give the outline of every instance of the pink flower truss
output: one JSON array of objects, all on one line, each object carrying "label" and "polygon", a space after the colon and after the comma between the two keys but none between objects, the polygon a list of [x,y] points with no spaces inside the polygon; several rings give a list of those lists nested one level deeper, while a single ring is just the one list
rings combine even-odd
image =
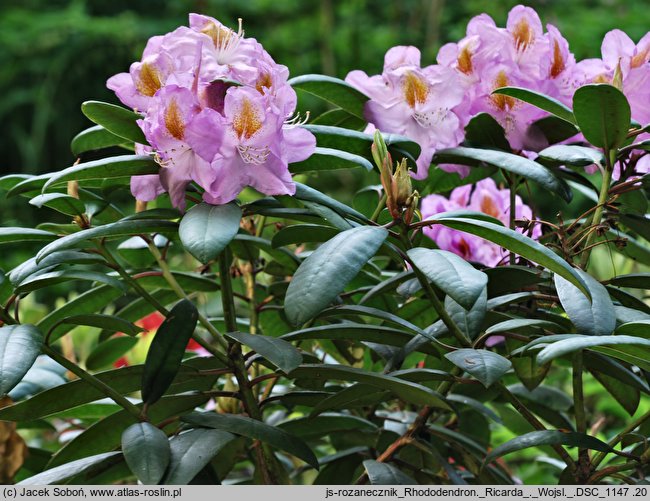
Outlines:
[{"label": "pink flower truss", "polygon": [[371,98],[366,107],[365,113],[367,121],[381,131],[404,135],[417,142],[421,148],[421,153],[417,161],[417,170],[413,177],[421,179],[426,177],[432,157],[437,149],[455,146],[463,139],[464,118],[457,111],[463,102],[464,92],[455,73],[448,68],[437,65],[420,68],[420,51],[414,47],[397,46],[391,49],[386,54],[382,75],[369,76],[360,70],[351,71],[346,78],[346,82],[364,92]]},{"label": "pink flower truss", "polygon": [[144,118],[138,122],[150,146],[138,145],[138,153],[153,154],[161,167],[159,176],[136,176],[132,178],[131,191],[138,200],[151,201],[163,192],[168,192],[174,207],[185,208],[185,188],[192,181],[204,189],[203,199],[209,203],[222,204],[231,201],[248,185],[268,195],[293,194],[295,189],[287,164],[305,160],[314,152],[316,142],[313,135],[300,127],[293,117],[297,102],[295,93],[287,82],[289,73],[285,66],[277,64],[255,39],[244,37],[241,27],[237,33],[213,18],[190,13],[190,27],[181,27],[163,36],[152,37],[144,50],[142,60],[131,65],[130,71],[110,77],[107,84],[124,104],[141,113]]},{"label": "pink flower truss", "polygon": [[[508,225],[510,212],[509,189],[498,189],[494,181],[490,177],[478,182],[473,189],[472,185],[461,186],[453,190],[448,198],[440,195],[430,195],[422,199],[421,209],[423,220],[436,214],[454,210],[467,209],[485,213]],[[424,233],[437,243],[439,248],[455,253],[466,260],[481,263],[487,266],[495,266],[502,262],[509,253],[499,246],[473,235],[448,228],[441,225],[433,225],[424,229]],[[532,211],[517,195],[516,199],[515,214],[517,219],[532,219]],[[535,239],[539,238],[541,231],[540,225],[535,225],[530,236]],[[522,232],[520,228],[516,231]]]},{"label": "pink flower truss", "polygon": [[554,26],[548,25],[545,34],[538,14],[531,8],[518,5],[510,11],[505,28],[499,28],[491,17],[485,14],[473,18],[468,25],[466,37],[457,43],[450,43],[441,48],[437,57],[439,64],[456,71],[465,90],[469,116],[473,116],[481,112],[490,113],[502,125],[513,150],[536,150],[548,146],[528,134],[528,125],[546,115],[541,110],[511,97],[491,94],[496,88],[507,86],[522,87],[547,94],[569,105],[575,90],[584,80],[583,72],[577,67],[575,59],[569,50],[568,43]]}]

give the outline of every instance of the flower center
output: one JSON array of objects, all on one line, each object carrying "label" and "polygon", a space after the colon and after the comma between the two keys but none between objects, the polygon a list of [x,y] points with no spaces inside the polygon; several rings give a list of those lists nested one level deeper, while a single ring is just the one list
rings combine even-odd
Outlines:
[{"label": "flower center", "polygon": [[604,73],[597,76],[593,79],[593,83],[600,83],[611,84],[612,80]]},{"label": "flower center", "polygon": [[458,56],[457,61],[457,66],[458,70],[467,75],[471,74],[473,71],[472,54],[469,45],[465,45],[461,50]]},{"label": "flower center", "polygon": [[517,50],[522,52],[526,50],[530,46],[533,44],[535,35],[530,25],[526,19],[521,19],[515,26],[512,35],[515,41],[515,46]]},{"label": "flower center", "polygon": [[558,41],[554,40],[553,58],[552,63],[549,74],[551,78],[555,78],[561,74],[565,69],[566,67],[564,59],[562,55],[561,49]]},{"label": "flower center", "polygon": [[417,103],[422,104],[426,101],[429,91],[428,85],[426,83],[423,79],[413,72],[408,71],[405,76],[402,85],[403,94],[406,101],[411,108],[414,108]]},{"label": "flower center", "polygon": [[[494,105],[501,111],[505,111],[514,107],[516,103],[516,99],[512,97],[500,94],[492,94],[489,98]],[[493,90],[498,88],[505,87],[509,85],[509,81],[505,72],[506,71],[501,70],[497,75],[494,81],[493,86]]]},{"label": "flower center", "polygon": [[183,140],[185,126],[183,122],[181,113],[176,100],[172,99],[170,102],[165,111],[165,125],[171,136],[179,140]]},{"label": "flower center", "polygon": [[269,90],[272,86],[272,79],[270,73],[266,72],[262,72],[258,77],[255,86],[256,90],[261,94],[265,94],[265,88]]},{"label": "flower center", "polygon": [[151,97],[161,88],[161,81],[160,76],[156,69],[148,62],[143,62],[140,68],[140,72],[135,85],[140,94]]},{"label": "flower center", "polygon": [[480,208],[481,212],[499,219],[500,212],[492,198],[488,196],[482,198],[480,204]]},{"label": "flower center", "polygon": [[217,53],[216,59],[219,64],[229,64],[234,56],[239,46],[244,34],[242,26],[242,21],[240,17],[239,22],[238,32],[236,33],[231,29],[221,26],[217,26],[214,22],[210,22],[201,29],[201,32],[209,36],[212,40]]},{"label": "flower center", "polygon": [[260,130],[262,123],[258,111],[252,102],[247,98],[243,98],[239,111],[235,116],[233,120],[233,128],[237,136],[241,139],[249,139]]},{"label": "flower center", "polygon": [[650,54],[650,45],[641,50],[632,58],[631,63],[631,68],[637,68],[641,66],[647,62]]}]

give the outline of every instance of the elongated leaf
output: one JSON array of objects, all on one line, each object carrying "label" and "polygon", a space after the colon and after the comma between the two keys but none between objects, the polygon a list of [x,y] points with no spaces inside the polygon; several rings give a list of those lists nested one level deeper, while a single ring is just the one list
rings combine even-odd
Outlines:
[{"label": "elongated leaf", "polygon": [[242,213],[240,208],[234,203],[222,205],[211,205],[202,203],[189,210],[181,221],[179,229],[179,236],[184,247],[187,251],[204,264],[216,258],[233,239],[238,232]]},{"label": "elongated leaf", "polygon": [[636,388],[626,385],[619,380],[595,370],[591,370],[592,375],[627,412],[632,417],[638,408],[640,401],[640,391]]},{"label": "elongated leaf", "polygon": [[357,305],[340,305],[324,311],[318,316],[321,318],[331,316],[345,315],[358,316],[367,316],[379,319],[386,322],[400,326],[411,332],[419,334],[424,334],[424,330],[412,323],[398,316],[381,309]]},{"label": "elongated leaf", "polygon": [[[650,339],[643,338],[624,335],[619,335],[611,336],[607,335],[587,336],[576,334],[564,339],[553,342],[544,348],[537,356],[538,363],[542,364],[564,355],[587,348],[616,345],[633,345],[650,346]],[[528,347],[532,346],[529,343]]]},{"label": "elongated leaf", "polygon": [[510,152],[512,149],[505,136],[505,132],[502,126],[490,115],[486,113],[480,113],[473,117],[465,128],[465,142],[469,147],[490,148]]},{"label": "elongated leaf", "polygon": [[554,280],[559,299],[567,314],[579,332],[594,335],[607,335],[612,333],[616,326],[616,316],[613,304],[605,287],[587,273],[580,270],[575,270],[587,286],[591,297],[591,302],[583,295],[577,287],[559,275],[555,275]]},{"label": "elongated leaf", "polygon": [[469,339],[474,339],[480,334],[487,311],[487,290],[483,289],[482,293],[474,304],[469,310],[464,308],[453,300],[450,296],[445,297],[444,305],[446,310],[452,319]]},{"label": "elongated leaf", "polygon": [[566,279],[581,290],[586,296],[590,297],[588,288],[579,274],[564,260],[544,246],[533,240],[513,230],[490,222],[461,218],[453,218],[441,217],[437,220],[445,226],[479,236],[495,243],[531,261],[538,263]]},{"label": "elongated leaf", "polygon": [[181,418],[186,422],[193,425],[216,429],[244,436],[255,440],[259,440],[272,446],[285,451],[301,459],[314,468],[319,469],[318,460],[312,451],[303,441],[281,429],[253,419],[243,416],[227,414],[201,413],[195,412]]},{"label": "elongated leaf", "polygon": [[49,241],[56,240],[57,236],[53,233],[37,229],[14,227],[4,227],[0,229],[0,244],[9,243],[16,243],[36,241]]},{"label": "elongated leaf", "polygon": [[134,336],[143,331],[144,329],[124,319],[115,316],[100,314],[84,314],[66,317],[63,323],[70,325],[83,325],[101,328],[108,331],[115,332],[119,332],[133,336]]},{"label": "elongated leaf", "polygon": [[95,466],[107,460],[117,458],[121,456],[121,452],[106,452],[70,462],[54,468],[48,469],[38,474],[21,481],[17,485],[25,486],[38,485],[49,485],[57,483],[82,473]]},{"label": "elongated leaf", "polygon": [[289,321],[294,325],[301,325],[312,318],[333,301],[336,297],[357,274],[370,258],[376,253],[388,234],[384,228],[363,226],[342,232],[324,244],[311,254],[300,266],[293,277],[287,290],[285,301],[285,313]]},{"label": "elongated leaf", "polygon": [[292,372],[289,376],[295,379],[337,379],[364,383],[382,389],[390,391],[405,401],[420,405],[426,405],[449,410],[451,409],[440,394],[424,386],[392,376],[373,373],[355,368],[336,365],[311,365],[307,364],[301,366]]},{"label": "elongated leaf", "polygon": [[97,179],[103,179],[126,178],[136,175],[140,175],[157,174],[160,168],[153,158],[148,156],[132,155],[125,155],[121,156],[111,157],[89,162],[77,164],[54,174],[45,182],[42,189],[46,191],[49,187],[62,184],[72,180],[79,181]]},{"label": "elongated leaf", "polygon": [[370,221],[365,215],[346,205],[322,193],[315,189],[301,183],[296,183],[296,192],[294,196],[299,200],[317,203],[326,207],[336,212],[343,217],[350,217],[366,223]]},{"label": "elongated leaf", "polygon": [[359,118],[364,119],[364,105],[370,99],[365,95],[344,81],[330,76],[314,74],[309,74],[292,78],[287,82],[295,89],[304,91],[319,97],[325,100]]},{"label": "elongated leaf", "polygon": [[[129,426],[139,421],[131,414],[124,409],[94,423],[84,431],[68,442],[52,457],[49,466],[54,467],[90,455],[110,451],[120,446],[122,432]],[[184,395],[165,396],[149,408],[148,413],[149,421],[154,424],[159,423],[173,416],[177,416],[204,404],[210,398],[205,395],[188,394]]]},{"label": "elongated leaf", "polygon": [[169,469],[163,483],[167,485],[186,485],[227,445],[236,437],[225,431],[205,429],[194,429],[174,437],[170,442],[171,455]]},{"label": "elongated leaf", "polygon": [[108,304],[115,299],[121,296],[123,292],[110,286],[104,285],[85,292],[81,294],[61,307],[55,310],[38,322],[37,326],[41,331],[46,333],[53,328],[50,338],[51,343],[63,335],[70,328],[63,325],[55,326],[62,320],[70,316],[82,314],[88,314],[100,311]]},{"label": "elongated leaf", "polygon": [[96,125],[78,133],[72,140],[71,145],[71,151],[76,156],[86,152],[123,144],[125,140],[103,128],[102,126]]},{"label": "elongated leaf", "polygon": [[[374,139],[373,135],[340,127],[317,125],[304,125],[303,127],[316,136],[318,147],[329,148],[345,151],[352,154],[364,157],[371,161],[373,161],[370,148]],[[382,134],[387,145],[396,154],[396,158],[400,158],[399,151],[409,155],[415,160],[419,157],[421,149],[419,145],[406,137],[394,134]]]},{"label": "elongated leaf", "polygon": [[485,459],[484,464],[487,464],[503,456],[516,451],[532,447],[537,447],[547,445],[561,445],[579,447],[595,450],[602,452],[611,452],[611,447],[594,437],[584,434],[573,432],[566,432],[554,430],[544,430],[531,432],[524,434],[501,445],[489,452]]},{"label": "elongated leaf", "polygon": [[157,485],[162,478],[170,461],[170,445],[166,435],[163,431],[149,423],[145,422],[132,425],[123,432],[121,439],[122,450],[127,464],[134,475],[145,485]]},{"label": "elongated leaf", "polygon": [[103,273],[76,269],[64,269],[62,270],[49,272],[33,275],[25,279],[14,291],[18,294],[25,294],[48,286],[71,281],[88,281],[106,284],[120,290],[125,291],[126,287],[123,283],[116,279]]},{"label": "elongated leaf", "polygon": [[373,168],[372,163],[365,157],[336,149],[330,148],[317,147],[314,152],[310,157],[303,161],[290,164],[290,171],[295,174],[313,171],[333,170],[355,168],[360,167],[370,172]]},{"label": "elongated leaf", "polygon": [[427,278],[464,308],[471,309],[487,285],[487,276],[482,272],[477,270],[459,256],[447,251],[437,249],[411,248],[407,253],[415,265]]},{"label": "elongated leaf", "polygon": [[556,162],[563,165],[570,165],[580,167],[584,167],[589,165],[596,164],[601,166],[605,166],[605,157],[601,151],[591,148],[573,145],[553,145],[539,152],[539,157],[545,160]]},{"label": "elongated leaf", "polygon": [[15,288],[31,275],[44,270],[48,268],[52,268],[60,264],[84,264],[88,265],[105,263],[105,261],[102,257],[95,254],[73,251],[64,251],[52,254],[37,264],[35,258],[31,258],[15,268],[9,274],[9,279]]},{"label": "elongated leaf", "polygon": [[431,161],[442,163],[451,163],[473,165],[483,163],[494,166],[519,175],[536,182],[546,189],[557,194],[568,202],[572,197],[571,191],[567,184],[556,176],[544,166],[524,157],[501,151],[461,147],[438,150]]},{"label": "elongated leaf", "polygon": [[577,126],[553,115],[549,115],[534,122],[529,126],[528,135],[532,137],[539,137],[540,134],[547,139],[548,144],[557,144],[567,140],[579,133]]},{"label": "elongated leaf", "polygon": [[242,332],[230,332],[227,336],[251,348],[260,355],[268,360],[286,373],[290,372],[302,363],[302,356],[298,350],[291,344],[281,339],[261,335],[257,334],[255,335]]},{"label": "elongated leaf", "polygon": [[[28,399],[0,409],[0,420],[21,421],[28,421],[38,419],[103,398],[104,394],[93,386],[82,380],[76,380],[41,392]],[[184,361],[182,366],[174,382],[170,388],[170,392],[183,387],[187,385],[188,381],[192,383],[191,387],[195,390],[199,387],[209,387],[214,380],[214,376],[204,376],[199,373],[199,369],[208,369],[223,368],[222,364],[211,358],[202,357]],[[96,378],[112,387],[115,391],[125,394],[133,393],[139,389],[144,366],[137,365],[102,372],[95,374]]]},{"label": "elongated leaf", "polygon": [[116,105],[97,101],[86,101],[81,106],[82,112],[92,121],[97,124],[102,126],[110,132],[129,141],[142,144],[147,144],[146,138],[136,122],[143,117],[132,111]]},{"label": "elongated leaf", "polygon": [[618,147],[624,143],[628,131],[630,127],[631,117],[630,107],[624,94],[615,87],[605,84],[592,84],[583,86],[576,90],[573,99],[574,114],[578,125],[585,138],[594,146],[610,150]]},{"label": "elongated leaf", "polygon": [[178,372],[187,345],[196,327],[198,316],[198,312],[195,306],[188,300],[181,300],[170,312],[158,329],[147,354],[142,380],[142,397],[144,402],[151,404],[155,402],[163,395],[170,385]]},{"label": "elongated leaf", "polygon": [[650,320],[642,320],[621,324],[616,330],[616,334],[620,334],[650,338]]},{"label": "elongated leaf", "polygon": [[33,198],[29,201],[30,205],[40,208],[45,206],[67,215],[77,216],[83,214],[85,211],[85,204],[78,199],[61,193],[47,193]]},{"label": "elongated leaf", "polygon": [[458,367],[462,369],[475,377],[487,388],[499,380],[508,371],[512,368],[511,362],[507,359],[496,353],[487,350],[467,349],[459,349],[452,352],[445,354],[445,357]]},{"label": "elongated leaf", "polygon": [[30,324],[8,325],[0,327],[0,396],[6,395],[12,388],[18,384],[32,366],[40,353],[43,340],[43,335],[36,327]]},{"label": "elongated leaf", "polygon": [[115,238],[125,236],[129,236],[146,233],[163,232],[174,232],[178,226],[177,223],[164,220],[136,220],[120,221],[85,230],[66,236],[55,241],[41,249],[36,257],[37,263],[47,256],[53,253],[76,246],[88,240],[99,238]]},{"label": "elongated leaf", "polygon": [[362,130],[367,124],[365,119],[361,119],[340,108],[333,108],[321,114],[312,120],[311,119],[311,124],[318,125],[335,126],[356,130]]},{"label": "elongated leaf", "polygon": [[327,413],[321,415],[288,420],[278,425],[279,428],[303,439],[309,439],[318,438],[339,431],[348,430],[375,431],[379,428],[373,423],[360,417],[339,413]]},{"label": "elongated leaf", "polygon": [[273,248],[276,248],[288,245],[309,242],[324,242],[334,237],[338,232],[338,230],[329,226],[309,224],[299,224],[284,227],[273,236],[272,241]]},{"label": "elongated leaf", "polygon": [[[344,323],[313,327],[292,332],[283,336],[285,340],[325,339],[334,340],[347,340],[361,342],[369,342],[393,346],[402,347],[412,340],[415,335],[391,327],[350,323]],[[438,353],[431,345],[427,345],[420,348],[419,350],[426,353],[437,355]]]},{"label": "elongated leaf", "polygon": [[532,327],[535,328],[541,328],[556,331],[562,328],[559,325],[553,322],[541,319],[529,318],[519,318],[517,319],[505,320],[489,327],[485,332],[487,334],[492,334],[502,332],[514,332],[522,330],[526,331]]},{"label": "elongated leaf", "polygon": [[417,485],[418,483],[395,467],[389,464],[368,459],[364,461],[363,464],[371,484],[374,485]]},{"label": "elongated leaf", "polygon": [[498,94],[510,96],[533,105],[534,106],[548,112],[557,117],[571,124],[577,124],[575,115],[568,107],[559,101],[551,97],[535,91],[524,88],[516,87],[502,87],[493,91],[494,94]]},{"label": "elongated leaf", "polygon": [[96,370],[109,366],[134,347],[137,343],[138,339],[132,337],[122,336],[109,339],[102,342],[91,351],[86,360],[86,368],[90,370]]}]

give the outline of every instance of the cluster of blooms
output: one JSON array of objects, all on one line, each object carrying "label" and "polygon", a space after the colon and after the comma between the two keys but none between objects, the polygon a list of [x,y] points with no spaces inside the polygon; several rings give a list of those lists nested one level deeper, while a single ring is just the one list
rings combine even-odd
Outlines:
[{"label": "cluster of blooms", "polygon": [[[506,227],[509,223],[510,211],[509,189],[498,189],[494,181],[490,177],[477,182],[475,186],[467,185],[456,188],[451,193],[449,198],[438,195],[429,195],[422,200],[421,210],[423,220],[436,214],[454,210],[467,209],[485,213],[503,222]],[[436,242],[439,248],[455,253],[468,261],[481,263],[487,266],[496,266],[504,261],[507,253],[504,249],[495,244],[478,237],[439,225],[424,227],[424,233]],[[532,209],[522,202],[521,198],[517,195],[515,203],[515,218],[523,220],[532,220]],[[534,224],[529,236],[536,240],[541,234],[540,224]],[[519,227],[516,231],[523,232]]]},{"label": "cluster of blooms", "polygon": [[137,146],[140,153],[153,153],[161,166],[160,175],[133,177],[131,185],[133,196],[147,202],[167,190],[175,207],[184,208],[186,186],[193,181],[205,190],[204,199],[207,203],[222,204],[234,199],[244,187],[250,186],[266,194],[294,194],[295,187],[288,169],[288,163],[304,160],[314,152],[316,138],[292,119],[296,106],[296,94],[287,81],[289,72],[285,66],[277,64],[255,39],[244,37],[241,27],[237,33],[210,17],[191,13],[188,27],[181,27],[163,36],[151,37],[144,51],[142,61],[131,64],[129,72],[116,75],[109,79],[107,84],[124,104],[143,114],[139,123],[150,146]]}]

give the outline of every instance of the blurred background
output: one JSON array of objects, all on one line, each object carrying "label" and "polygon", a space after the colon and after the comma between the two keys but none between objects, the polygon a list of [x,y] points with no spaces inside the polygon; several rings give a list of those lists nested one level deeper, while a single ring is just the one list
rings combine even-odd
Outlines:
[{"label": "blurred background", "polygon": [[[243,17],[246,35],[259,39],[276,60],[288,66],[292,74],[323,73],[344,78],[349,70],[358,68],[373,74],[381,71],[385,51],[395,45],[413,44],[423,51],[422,65],[433,63],[440,45],[462,38],[469,18],[482,12],[491,14],[499,25],[504,25],[508,10],[519,2],[506,0],[481,1],[407,0],[400,1],[337,0],[1,0],[0,5],[0,175],[15,173],[37,174],[67,167],[75,160],[69,150],[70,138],[91,124],[81,114],[80,103],[89,99],[117,102],[116,97],[104,87],[106,79],[115,73],[126,71],[132,61],[139,60],[146,41],[152,35],[165,33],[186,22],[189,11],[208,14],[234,27],[238,17]],[[648,31],[647,1],[641,0],[548,0],[527,3],[538,10],[543,22],[557,25],[569,41],[577,58],[599,57],[602,37],[609,30],[622,26],[635,41]],[[36,220],[36,213],[21,200],[0,200],[3,225],[28,225]],[[308,103],[313,112],[318,112],[322,103]]]}]

